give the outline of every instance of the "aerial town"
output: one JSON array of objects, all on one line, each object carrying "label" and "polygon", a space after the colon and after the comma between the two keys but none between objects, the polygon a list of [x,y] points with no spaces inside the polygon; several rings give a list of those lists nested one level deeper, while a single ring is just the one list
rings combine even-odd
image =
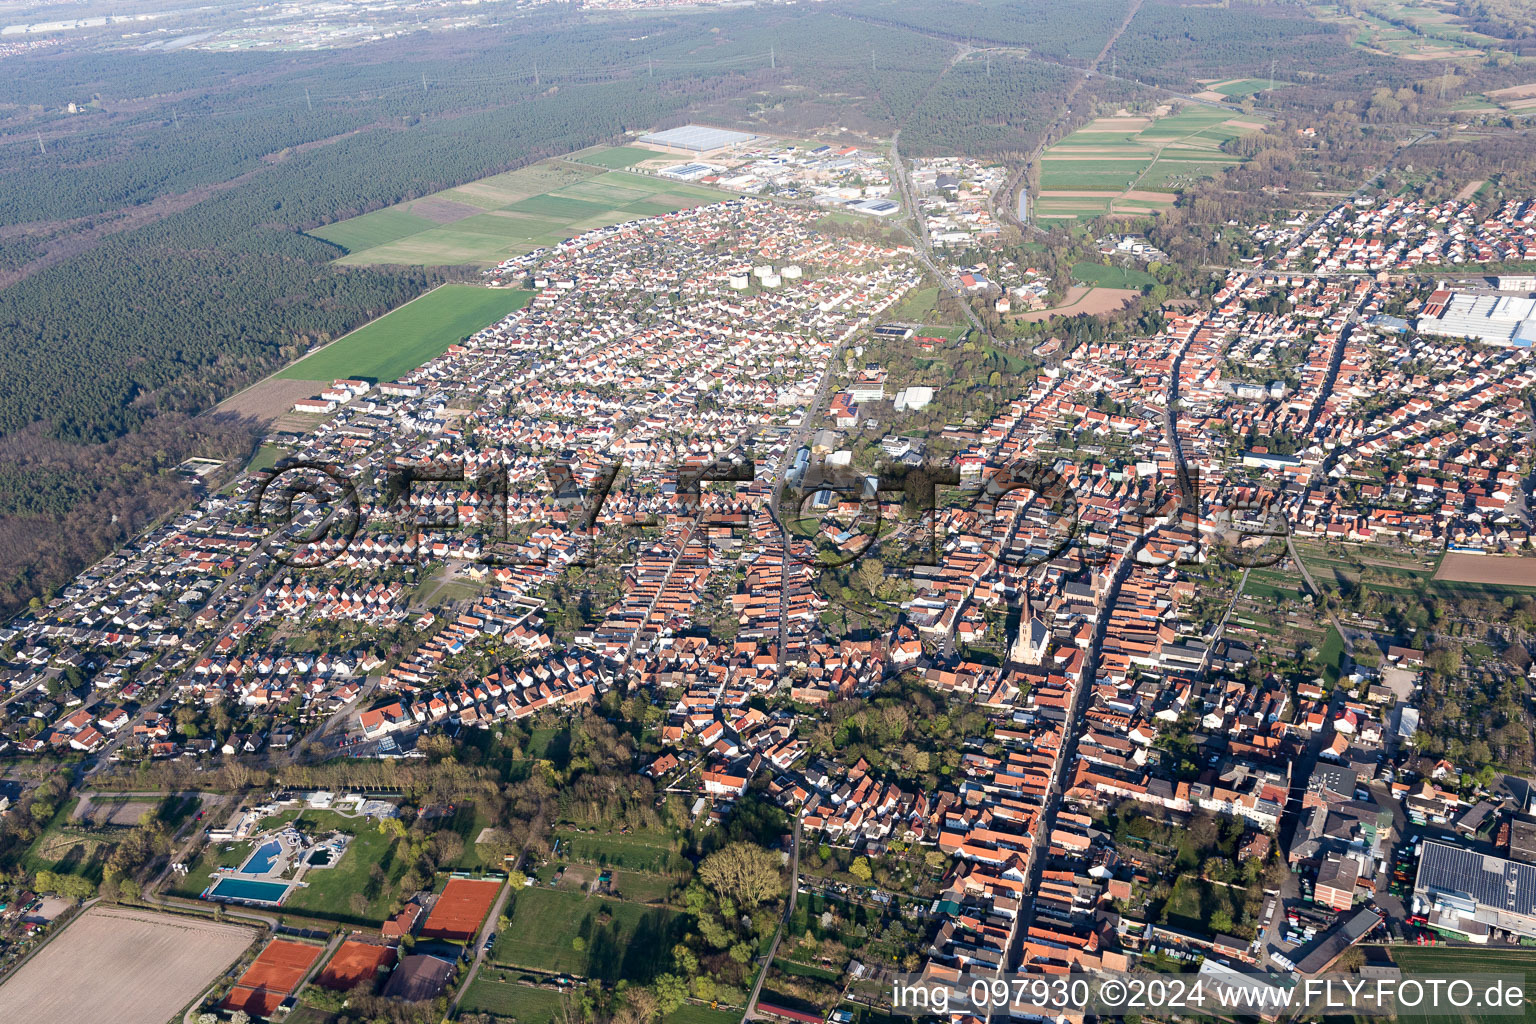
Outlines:
[{"label": "aerial town", "polygon": [[[1310,987],[1327,979],[1495,978],[1536,999],[1536,184],[1502,148],[1528,144],[1520,46],[1347,109],[1308,94],[1328,72],[1170,81],[1117,48],[1140,3],[1085,54],[1020,57],[1000,2],[963,38],[926,21],[914,28],[947,62],[932,83],[856,87],[929,51],[838,54],[764,35],[768,60],[726,53],[756,21],[821,15],[642,0],[474,6],[410,1],[349,14],[281,5],[191,35],[188,11],[68,18],[44,4],[7,32],[0,61],[76,54],[76,36],[219,63],[236,51],[365,52],[411,33],[428,46],[518,24],[601,52],[609,70],[571,74],[528,52],[529,107],[553,99],[594,120],[601,90],[642,93],[598,134],[531,120],[525,148],[326,210],[252,253],[283,303],[324,310],[301,329],[271,328],[272,360],[231,335],[167,373],[131,366],[121,431],[58,394],[59,420],[30,419],[0,446],[0,496],[17,522],[53,514],[83,488],[63,432],[133,469],[99,468],[107,526],[59,513],[60,530],[100,528],[56,586],[28,561],[0,623],[0,1020],[477,1024],[877,1024],[923,1020],[1326,1019]],[[232,175],[108,214],[59,209],[0,234],[0,292],[44,274],[88,241],[192,209],[244,186]],[[934,95],[998,133],[1023,129],[972,104],[1017,62],[1061,103],[1019,146],[935,145]],[[402,134],[505,86],[452,69],[408,83],[413,106],[379,122]],[[217,295],[166,300],[214,334],[239,321],[245,294],[216,251],[211,215],[191,275],[231,274]],[[1413,103],[1421,121],[1460,114],[1476,171],[1408,162],[1432,130],[1383,112]],[[263,168],[300,164],[366,130],[337,123],[252,146]],[[1219,994],[1216,1005],[1107,1003],[1106,988],[1154,980]],[[912,27],[885,6],[829,0],[828,40],[847,21],[874,40]],[[297,187],[252,201],[255,233],[317,198]],[[283,94],[281,118],[336,115],[318,82]],[[1372,60],[1402,57],[1377,14],[1347,32]],[[717,59],[749,98],[696,87],[695,69]],[[1148,1],[1174,40],[1199,36],[1173,0]],[[839,82],[833,98],[803,96],[788,67]],[[1328,149],[1357,119],[1402,129]],[[84,90],[58,121],[113,112]],[[48,543],[0,521],[3,551]],[[80,140],[36,130],[37,159]],[[188,103],[189,137],[223,115]],[[1063,1002],[1030,980],[1090,985]],[[141,304],[124,262],[113,302]],[[399,83],[335,93],[362,105]],[[719,18],[670,50],[678,24]]]}]

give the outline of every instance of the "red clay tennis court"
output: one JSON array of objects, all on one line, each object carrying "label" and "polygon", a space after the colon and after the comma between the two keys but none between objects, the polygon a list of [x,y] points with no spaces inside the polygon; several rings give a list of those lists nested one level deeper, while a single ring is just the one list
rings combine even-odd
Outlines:
[{"label": "red clay tennis court", "polygon": [[361,983],[374,981],[379,967],[393,965],[395,961],[395,950],[391,947],[349,939],[344,941],[316,980],[316,984],[333,990],[349,991]]},{"label": "red clay tennis court", "polygon": [[254,1016],[269,1016],[298,985],[322,951],[321,947],[275,939],[258,955],[223,1002],[224,1009],[242,1010]]},{"label": "red clay tennis court", "polygon": [[451,878],[438,898],[420,933],[424,937],[466,942],[472,938],[492,906],[503,883],[499,880]]}]

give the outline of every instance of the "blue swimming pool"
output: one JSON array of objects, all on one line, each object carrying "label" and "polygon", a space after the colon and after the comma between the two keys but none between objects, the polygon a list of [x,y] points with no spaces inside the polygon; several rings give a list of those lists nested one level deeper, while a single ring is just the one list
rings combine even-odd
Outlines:
[{"label": "blue swimming pool", "polygon": [[267,873],[273,866],[281,850],[281,844],[276,840],[270,840],[257,850],[245,863],[240,869],[240,873],[251,875],[261,875]]},{"label": "blue swimming pool", "polygon": [[266,882],[225,877],[219,880],[206,894],[207,898],[271,904],[275,905],[281,903],[289,887],[288,883]]}]

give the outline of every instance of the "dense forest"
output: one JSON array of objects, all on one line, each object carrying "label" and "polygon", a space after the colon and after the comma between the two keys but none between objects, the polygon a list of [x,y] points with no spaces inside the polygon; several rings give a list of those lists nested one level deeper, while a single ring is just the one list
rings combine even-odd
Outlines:
[{"label": "dense forest", "polygon": [[1339,26],[1316,21],[1300,6],[1260,4],[1227,7],[1187,6],[1165,0],[1147,0],[1114,48],[1119,74],[1147,82],[1188,90],[1200,79],[1267,75],[1273,60],[1277,77],[1284,81],[1328,81],[1337,88],[1348,89],[1352,82],[1376,81],[1399,66],[1388,58],[1373,57],[1352,46],[1349,37]]}]

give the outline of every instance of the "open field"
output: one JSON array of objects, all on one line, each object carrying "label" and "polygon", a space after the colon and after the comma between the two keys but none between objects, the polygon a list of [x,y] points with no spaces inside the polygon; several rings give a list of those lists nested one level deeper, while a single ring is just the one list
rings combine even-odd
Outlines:
[{"label": "open field", "polygon": [[561,842],[561,856],[603,866],[619,867],[637,871],[664,871],[678,863],[680,857],[675,850],[675,839],[664,831],[646,832],[642,831],[625,834],[599,834],[560,830],[554,834]]},{"label": "open field", "polygon": [[97,906],[76,919],[0,987],[0,1020],[45,1024],[76,1024],[81,1021],[109,1021],[113,1024],[163,1024],[204,991],[211,982],[251,944],[257,933],[250,927],[125,908]]},{"label": "open field", "polygon": [[87,794],[82,796],[71,814],[71,820],[93,822],[98,825],[135,826],[143,814],[154,811],[159,801],[108,794]]},{"label": "open field", "polygon": [[1134,289],[1156,284],[1158,279],[1140,269],[1084,262],[1073,266],[1072,276],[1075,281],[1090,285]]},{"label": "open field", "polygon": [[740,1014],[690,1003],[686,1003],[664,1019],[664,1024],[732,1024],[739,1019]]},{"label": "open field", "polygon": [[462,1007],[465,1011],[490,1013],[498,1016],[514,1018],[521,1024],[552,1024],[563,1019],[561,994],[555,990],[535,987],[512,981],[499,981],[492,976],[497,973],[492,969],[482,969],[463,998]]},{"label": "open field", "polygon": [[1116,311],[1129,301],[1140,296],[1140,290],[1097,287],[1071,286],[1062,305],[1051,309],[1030,311],[1020,315],[1018,319],[1026,321],[1036,321],[1048,319],[1054,316],[1072,316],[1080,314],[1100,315]]},{"label": "open field", "polygon": [[[1210,83],[1204,92],[1196,94],[1196,98],[1218,101],[1229,99],[1239,99],[1267,91],[1270,87],[1270,80],[1266,78],[1246,78]],[[1276,89],[1284,87],[1287,83],[1276,80],[1273,85]]]},{"label": "open field", "polygon": [[647,161],[657,161],[675,165],[680,159],[676,154],[664,154],[648,148],[637,146],[619,146],[615,147],[604,147],[573,154],[569,159],[610,170],[627,169]]},{"label": "open field", "polygon": [[[1050,147],[1043,156],[1035,214],[1040,221],[1085,219],[1107,214],[1147,215],[1174,201],[1180,188],[1198,179],[1212,176],[1242,161],[1221,151],[1223,142],[1264,128],[1261,115],[1238,115],[1228,109],[1190,105],[1176,113],[1155,119],[1144,117],[1108,117],[1096,119]],[[1248,79],[1222,84],[1239,89]],[[1225,94],[1213,93],[1214,98],[1225,99]]]},{"label": "open field", "polygon": [[322,947],[305,943],[274,939],[262,951],[246,970],[221,1005],[228,1010],[242,1010],[254,1016],[268,1016],[294,991],[323,951]]},{"label": "open field", "polygon": [[558,972],[565,971],[613,981],[623,978],[646,981],[666,965],[670,950],[685,929],[687,917],[662,909],[569,891],[536,886],[523,889],[515,897],[510,926],[499,934],[491,954],[496,963]]},{"label": "open field", "polygon": [[217,411],[255,418],[269,423],[290,411],[295,402],[312,396],[316,391],[314,381],[270,377],[245,389],[225,400],[217,407]]},{"label": "open field", "polygon": [[378,381],[395,379],[444,352],[450,346],[527,304],[531,296],[527,291],[485,288],[471,285],[447,284],[423,295],[337,340],[276,374],[274,379],[329,383],[335,379],[358,378]]},{"label": "open field", "polygon": [[1433,578],[1438,581],[1465,582],[1496,586],[1536,587],[1536,558],[1506,557],[1447,552]]},{"label": "open field", "polygon": [[1536,949],[1507,946],[1501,943],[1487,947],[1394,945],[1388,949],[1392,958],[1403,970],[1405,975],[1426,974],[1445,976],[1462,976],[1472,974],[1500,974],[1523,973],[1525,977],[1524,1014],[1494,1018],[1473,1011],[1417,1017],[1426,1024],[1470,1024],[1489,1019],[1497,1019],[1514,1024],[1536,1024]]},{"label": "open field", "polygon": [[492,265],[510,257],[555,244],[586,231],[638,218],[723,200],[729,194],[664,178],[628,173],[620,169],[660,157],[663,164],[679,160],[632,146],[589,150],[565,160],[549,160],[315,229],[311,234],[348,250],[339,262],[350,264]]}]

